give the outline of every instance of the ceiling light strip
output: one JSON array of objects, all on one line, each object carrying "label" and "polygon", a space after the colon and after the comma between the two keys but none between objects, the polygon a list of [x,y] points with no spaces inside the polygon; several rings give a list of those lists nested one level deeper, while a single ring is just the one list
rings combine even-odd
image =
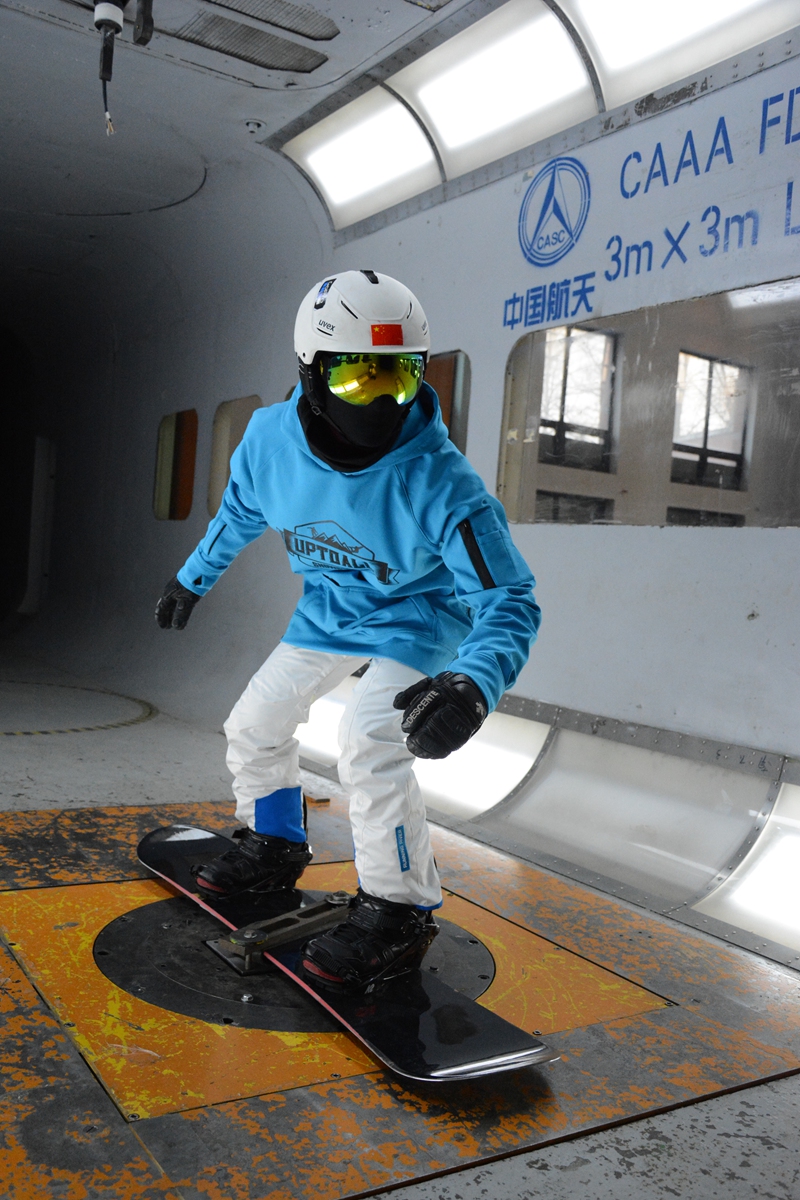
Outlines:
[{"label": "ceiling light strip", "polygon": [[[439,10],[435,15],[444,14],[441,21],[410,42],[371,67],[362,75],[357,77],[266,138],[257,143],[281,154],[285,144],[385,80],[422,55],[444,43],[488,14],[503,6],[508,0],[470,0],[453,14]],[[65,0],[66,3],[78,3],[80,0]],[[202,4],[214,0],[198,0]],[[91,9],[91,3],[87,0],[86,7]]]},{"label": "ceiling light strip", "polygon": [[549,8],[562,25],[578,52],[589,77],[595,97],[599,114],[604,114],[607,110],[601,82],[593,60],[577,28],[567,15],[554,0],[543,0],[544,4]]},{"label": "ceiling light strip", "polygon": [[379,86],[387,92],[407,110],[416,122],[426,139],[434,156],[440,174],[441,182],[445,182],[447,178],[443,162],[437,145],[429,129],[413,106],[400,94],[393,89],[385,80]]},{"label": "ceiling light strip", "polygon": [[[700,84],[707,95],[797,56],[800,45],[800,27],[793,31],[794,38],[781,34],[715,65],[713,71],[682,77],[673,83],[657,89],[643,102],[629,108],[621,104],[585,122],[578,122],[561,134],[545,138],[521,151],[509,152],[488,166],[476,168],[453,180],[366,218],[336,232],[333,243],[337,247],[343,246],[417,214],[484,187],[489,183],[504,179],[541,165],[555,154],[572,152],[625,128],[648,121],[666,106],[672,108],[696,101]],[[279,150],[284,139],[280,132],[274,135],[274,148]],[[681,99],[675,103],[675,91],[680,91]]]},{"label": "ceiling light strip", "polygon": [[376,84],[372,89],[286,144],[282,152],[313,176],[324,195],[335,227],[341,228],[367,215],[441,184],[441,172],[427,136],[416,117],[386,89]]},{"label": "ceiling light strip", "polygon": [[386,81],[416,109],[438,145],[448,179],[455,179],[474,167],[481,166],[570,125],[597,115],[597,98],[583,58],[562,21],[543,0],[509,0],[505,5],[393,75]]},{"label": "ceiling light strip", "polygon": [[[426,122],[426,117],[415,109],[412,97],[406,98],[386,79],[406,68],[401,65],[405,60],[410,66],[415,60],[414,51],[422,51],[424,58],[432,47],[444,45],[460,32],[465,32],[485,15],[486,6],[491,14],[504,7],[508,0],[484,0],[483,6],[473,0],[458,13],[458,20],[454,27],[447,21],[374,67],[364,76],[354,81],[335,97],[330,97],[295,122],[262,142],[270,148],[282,152],[288,141],[294,139],[289,134],[299,135],[302,129],[312,128],[323,115],[337,111],[348,93],[348,102],[370,85],[377,87],[399,102],[414,119],[416,127],[421,131],[437,169],[441,184],[406,200],[376,211],[370,216],[340,226],[336,235],[337,244],[368,233],[373,227],[375,217],[387,213],[389,223],[416,210],[420,204],[427,207],[486,182],[488,172],[494,178],[494,168],[502,166],[501,177],[528,158],[536,158],[533,143],[525,149],[505,153],[494,163],[487,163],[459,173],[448,179],[444,164],[444,149],[440,150],[433,127]],[[541,0],[541,4],[560,25],[567,43],[571,46],[585,73],[586,83],[601,118],[607,113],[608,108],[600,74],[602,62],[596,66],[590,48],[593,44],[591,37],[584,38],[569,14],[576,7],[572,0]],[[536,141],[544,148],[554,135]],[[610,127],[598,129],[596,136],[610,131]],[[736,57],[737,68],[743,55],[741,51]],[[716,65],[717,69],[730,65],[725,62]],[[310,179],[317,195],[320,189]],[[762,44],[771,46],[776,38]],[[743,52],[750,58],[753,50]],[[763,67],[765,62],[759,61],[756,66]],[[717,86],[725,86],[721,78]]]}]

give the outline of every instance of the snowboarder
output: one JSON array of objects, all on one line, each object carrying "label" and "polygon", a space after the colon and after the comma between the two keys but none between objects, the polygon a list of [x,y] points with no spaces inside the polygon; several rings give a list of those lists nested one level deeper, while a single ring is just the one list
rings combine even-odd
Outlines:
[{"label": "snowboarder", "polygon": [[298,310],[294,336],[301,380],[288,402],[256,410],[231,461],[230,483],[207,533],[159,599],[155,617],[162,628],[184,629],[193,609],[243,547],[270,527],[282,535],[293,571],[304,575],[304,590],[283,639],[252,679],[225,724],[240,834],[237,847],[198,871],[196,882],[205,893],[221,898],[252,887],[269,890],[293,886],[313,856],[306,839],[295,727],[306,720],[311,703],[368,662],[341,720],[339,776],[349,798],[359,889],[345,923],[307,943],[302,968],[333,986],[362,986],[417,966],[437,931],[432,914],[443,902],[421,795],[413,770],[414,757],[445,758],[475,734],[526,661],[540,622],[532,575],[511,541],[503,510],[447,435],[435,392],[423,381],[430,341],[426,316],[411,290],[389,276],[365,269],[332,275],[311,289]]}]

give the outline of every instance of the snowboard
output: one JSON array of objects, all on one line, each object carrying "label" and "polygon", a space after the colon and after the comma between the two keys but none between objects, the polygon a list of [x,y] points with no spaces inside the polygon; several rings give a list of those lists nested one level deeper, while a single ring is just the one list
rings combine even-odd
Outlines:
[{"label": "snowboard", "polygon": [[377,984],[370,992],[340,991],[324,987],[301,971],[302,946],[312,936],[347,918],[347,893],[337,893],[318,899],[296,889],[263,894],[254,889],[228,899],[199,896],[192,870],[235,847],[235,841],[215,833],[186,825],[172,825],[148,833],[138,845],[139,862],[171,887],[213,915],[231,932],[210,945],[243,975],[276,968],[307,993],[393,1074],[419,1082],[454,1082],[555,1061],[558,1057],[545,1044],[457,991],[423,968]]}]

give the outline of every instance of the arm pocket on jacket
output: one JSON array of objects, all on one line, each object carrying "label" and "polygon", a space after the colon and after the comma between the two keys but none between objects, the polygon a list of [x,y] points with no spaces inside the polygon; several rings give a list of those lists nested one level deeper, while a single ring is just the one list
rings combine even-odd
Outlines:
[{"label": "arm pocket on jacket", "polygon": [[476,543],[496,586],[507,586],[520,582],[520,574],[515,564],[510,548],[507,542],[511,539],[500,530],[476,536]]},{"label": "arm pocket on jacket", "polygon": [[521,582],[522,577],[520,572],[517,553],[507,530],[503,529],[495,513],[488,506],[480,509],[458,526],[473,567],[484,588],[508,586]]}]

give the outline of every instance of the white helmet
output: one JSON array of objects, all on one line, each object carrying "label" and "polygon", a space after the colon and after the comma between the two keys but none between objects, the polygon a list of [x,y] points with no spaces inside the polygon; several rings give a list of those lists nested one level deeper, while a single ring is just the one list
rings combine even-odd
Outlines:
[{"label": "white helmet", "polygon": [[301,363],[309,367],[318,353],[373,353],[377,347],[383,348],[383,353],[428,353],[430,346],[428,323],[422,307],[410,289],[392,277],[369,270],[353,271],[330,276],[310,290],[299,307],[295,325],[295,350]]}]

